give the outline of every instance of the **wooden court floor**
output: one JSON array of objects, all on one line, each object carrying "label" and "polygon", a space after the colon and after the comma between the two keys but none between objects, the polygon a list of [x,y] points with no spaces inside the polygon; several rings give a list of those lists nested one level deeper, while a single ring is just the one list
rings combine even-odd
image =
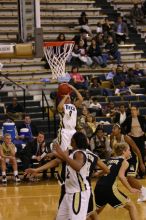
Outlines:
[{"label": "wooden court floor", "polygon": [[[57,209],[58,201],[60,190],[58,183],[54,180],[44,182],[32,183],[16,185],[13,182],[8,184],[7,186],[0,186],[0,220],[53,220]],[[123,208],[119,208],[115,210],[111,208],[108,204],[103,211],[99,216],[99,220],[129,220],[128,212]],[[137,204],[136,201],[137,195],[131,195],[126,192],[135,202],[139,213],[139,217],[138,220],[146,220],[146,202],[141,203]],[[146,179],[141,181],[146,187]],[[93,180],[93,187],[95,184],[95,180]]]}]

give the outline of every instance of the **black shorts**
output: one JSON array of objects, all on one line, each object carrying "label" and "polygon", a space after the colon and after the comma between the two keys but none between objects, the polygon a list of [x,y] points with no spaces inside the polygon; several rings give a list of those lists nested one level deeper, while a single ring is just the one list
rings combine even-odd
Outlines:
[{"label": "black shorts", "polygon": [[95,202],[97,207],[99,208],[105,206],[106,204],[110,204],[111,206],[115,208],[127,204],[128,200],[129,200],[127,196],[123,193],[116,188],[118,187],[114,187],[114,189],[110,188],[107,188],[107,186],[100,186],[96,185],[94,193],[95,193]]},{"label": "black shorts", "polygon": [[132,153],[132,157],[128,160],[129,166],[126,172],[126,176],[131,176],[136,177],[138,169],[138,167],[139,163],[138,158],[136,154]]},{"label": "black shorts", "polygon": [[88,208],[87,215],[96,210],[95,199],[93,191],[91,189],[91,193],[88,205]]}]

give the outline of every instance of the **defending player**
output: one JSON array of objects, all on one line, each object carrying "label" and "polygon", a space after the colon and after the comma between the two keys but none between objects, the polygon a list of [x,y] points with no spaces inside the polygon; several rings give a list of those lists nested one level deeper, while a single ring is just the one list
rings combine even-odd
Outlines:
[{"label": "defending player", "polygon": [[73,135],[76,131],[77,114],[77,106],[78,108],[81,104],[83,100],[83,98],[79,91],[75,88],[72,86],[68,84],[68,85],[75,93],[77,97],[77,100],[72,104],[71,98],[69,94],[64,96],[63,98],[58,105],[57,109],[59,113],[60,117],[60,127],[58,132],[58,136],[57,138],[59,143],[64,151],[69,147],[71,143],[71,139]]},{"label": "defending player", "polygon": [[141,185],[141,184],[136,178],[138,166],[138,163],[140,163],[141,170],[144,171],[145,171],[145,167],[143,163],[142,157],[139,149],[133,140],[127,135],[123,135],[121,132],[121,128],[119,124],[115,124],[113,127],[112,133],[111,136],[111,146],[114,150],[114,145],[118,143],[126,143],[130,146],[131,152],[131,157],[128,161],[129,165],[128,169],[126,173],[127,179],[130,185],[135,188],[140,190],[140,196],[137,201],[140,202],[146,201],[146,188]]},{"label": "defending player", "polygon": [[100,178],[95,187],[95,192],[94,190],[95,196],[95,200],[97,208],[97,213],[99,214],[107,204],[109,204],[113,207],[116,208],[120,206],[122,206],[128,210],[129,211],[129,215],[131,220],[137,220],[138,218],[137,211],[135,206],[133,202],[122,192],[118,189],[117,180],[118,178],[124,186],[132,193],[137,193],[141,191],[131,187],[128,182],[126,176],[125,178],[125,173],[129,165],[127,161],[131,155],[130,149],[128,145],[129,144],[123,143],[121,144],[117,144],[114,148],[115,156],[109,159],[108,164],[109,169],[110,167],[110,173]]}]

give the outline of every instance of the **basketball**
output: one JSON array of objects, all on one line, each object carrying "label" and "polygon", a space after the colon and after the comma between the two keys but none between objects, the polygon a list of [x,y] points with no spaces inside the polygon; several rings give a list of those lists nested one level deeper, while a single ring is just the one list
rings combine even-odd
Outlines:
[{"label": "basketball", "polygon": [[61,96],[69,94],[73,91],[72,90],[68,85],[69,84],[63,83],[59,85],[58,90],[58,96]]}]

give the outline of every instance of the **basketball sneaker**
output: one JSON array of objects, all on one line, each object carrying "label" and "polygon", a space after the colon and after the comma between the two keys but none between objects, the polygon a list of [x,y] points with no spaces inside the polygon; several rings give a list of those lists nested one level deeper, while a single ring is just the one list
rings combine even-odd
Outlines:
[{"label": "basketball sneaker", "polygon": [[138,202],[142,202],[146,201],[146,188],[144,187],[142,187],[141,190],[140,196],[137,201]]},{"label": "basketball sneaker", "polygon": [[2,176],[2,183],[5,184],[7,183],[7,180],[6,176]]},{"label": "basketball sneaker", "polygon": [[21,181],[18,175],[16,175],[15,178],[16,183],[19,183]]}]

